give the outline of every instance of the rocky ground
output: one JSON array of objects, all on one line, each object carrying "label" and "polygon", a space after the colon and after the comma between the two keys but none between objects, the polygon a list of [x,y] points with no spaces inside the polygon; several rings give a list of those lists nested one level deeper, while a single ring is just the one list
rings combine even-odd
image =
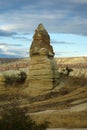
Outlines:
[{"label": "rocky ground", "polygon": [[[9,87],[1,89],[0,90],[0,108],[1,112],[4,108],[8,108],[10,106],[19,105],[21,108],[26,107],[28,108],[29,112],[30,115],[31,113],[32,118],[38,122],[41,122],[46,121],[50,122],[49,127],[54,128],[62,128],[60,127],[69,128],[87,128],[87,86],[85,83],[83,86],[79,86],[79,84],[75,85],[74,83],[75,83],[73,80],[73,84],[69,86],[67,83],[71,82],[71,78],[70,81],[65,82],[65,83],[66,84],[61,87],[58,86],[58,87],[53,90],[49,90],[45,92],[44,91],[41,95],[37,95],[34,97],[29,96],[29,94],[24,93],[25,87],[18,86],[18,87]],[[62,82],[60,85],[61,86]],[[67,78],[66,79],[67,81]]]},{"label": "rocky ground", "polygon": [[[53,129],[54,128],[87,128],[87,81],[86,77],[76,76],[71,75],[69,76],[68,77],[63,75],[60,79],[60,84],[55,88],[53,90],[49,89],[41,93],[37,94],[37,91],[35,91],[36,95],[33,97],[30,96],[29,93],[26,93],[25,90],[27,86],[19,85],[13,86],[3,87],[3,85],[0,85],[0,111],[1,113],[3,109],[9,107],[9,106],[18,105],[21,107],[27,107],[33,119],[34,118],[37,122],[41,123],[40,122],[46,121],[50,122],[49,127]],[[80,68],[79,71],[81,71]],[[85,71],[86,73],[86,68]],[[85,59],[84,61],[86,61]],[[39,89],[38,87],[37,89]]]}]

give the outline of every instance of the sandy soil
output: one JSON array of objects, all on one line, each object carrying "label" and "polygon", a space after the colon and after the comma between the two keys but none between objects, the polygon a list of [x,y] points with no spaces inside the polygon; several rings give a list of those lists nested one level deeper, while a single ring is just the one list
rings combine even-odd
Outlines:
[{"label": "sandy soil", "polygon": [[49,114],[52,113],[61,113],[72,112],[76,112],[83,111],[87,109],[87,103],[81,103],[83,104],[76,105],[68,109],[58,110],[47,110],[38,112],[30,113],[32,115],[44,114],[49,113]]}]

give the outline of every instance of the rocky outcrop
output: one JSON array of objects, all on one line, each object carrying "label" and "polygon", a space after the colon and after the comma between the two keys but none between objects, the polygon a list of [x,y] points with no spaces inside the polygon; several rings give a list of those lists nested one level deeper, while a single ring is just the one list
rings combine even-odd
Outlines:
[{"label": "rocky outcrop", "polygon": [[51,89],[57,85],[58,83],[58,74],[57,67],[56,63],[54,59],[54,52],[52,46],[50,44],[50,35],[49,37],[48,32],[44,28],[42,24],[39,24],[36,30],[35,29],[35,34],[34,34],[32,43],[30,49],[30,56],[31,58],[29,64],[29,76],[28,74],[29,82],[29,88],[35,89],[34,88],[37,90],[42,90]]},{"label": "rocky outcrop", "polygon": [[35,29],[35,33],[33,37],[33,41],[30,48],[30,55],[31,57],[42,52],[41,51],[40,49],[45,48],[45,52],[47,56],[48,54],[49,58],[50,56],[53,57],[54,55],[53,49],[51,45],[50,44],[50,35],[49,37],[48,33],[45,28],[44,28],[42,24],[39,24],[36,30]]}]

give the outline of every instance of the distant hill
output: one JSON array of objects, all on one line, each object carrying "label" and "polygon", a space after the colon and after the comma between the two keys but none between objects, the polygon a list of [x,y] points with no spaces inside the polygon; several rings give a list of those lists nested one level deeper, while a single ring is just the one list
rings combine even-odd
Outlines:
[{"label": "distant hill", "polygon": [[18,58],[0,58],[0,64],[13,62],[18,60]]},{"label": "distant hill", "polygon": [[15,62],[19,62],[23,60],[27,62],[29,58],[0,58],[0,64],[3,64]]},{"label": "distant hill", "polygon": [[[64,68],[68,67],[73,69],[73,70],[70,74],[70,75],[80,77],[83,75],[87,77],[87,57],[71,57],[69,58],[55,58],[56,61],[58,65],[58,70],[61,72],[63,69]],[[28,69],[29,61],[30,60],[28,56],[27,58],[0,58],[0,71],[1,73],[7,70],[9,71],[10,70],[14,70],[14,71],[23,68],[21,69],[25,71],[28,72],[27,69]]]},{"label": "distant hill", "polygon": [[[57,58],[56,56],[55,61],[56,59],[57,63],[64,64],[74,64],[83,63],[87,64],[87,57],[76,57],[62,58]],[[24,61],[28,62],[29,61],[29,57],[25,58],[0,58],[0,64],[4,63],[17,62],[15,61],[19,62],[17,61],[21,62],[19,61]]]},{"label": "distant hill", "polygon": [[68,58],[55,58],[58,64],[59,63],[68,64],[72,64],[85,63],[87,64],[87,57],[70,57]]},{"label": "distant hill", "polygon": [[1,52],[0,55],[1,58],[20,58],[20,56],[15,55],[5,54]]}]

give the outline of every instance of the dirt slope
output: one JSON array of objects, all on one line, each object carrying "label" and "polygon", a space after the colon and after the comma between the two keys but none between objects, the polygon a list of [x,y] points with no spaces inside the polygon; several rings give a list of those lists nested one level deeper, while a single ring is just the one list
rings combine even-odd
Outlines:
[{"label": "dirt slope", "polygon": [[[84,77],[77,77],[70,75],[69,77],[65,76],[61,77],[60,83],[55,89],[51,90],[52,89],[45,91],[44,92],[38,95],[37,96],[37,93],[35,97],[30,97],[30,95],[25,93],[24,92],[25,87],[21,86],[17,86],[17,85],[13,87],[14,86],[6,87],[0,86],[0,111],[1,113],[2,109],[13,105],[11,104],[19,105],[20,103],[20,107],[28,107],[29,111],[29,113],[33,113],[31,116],[38,122],[47,121],[51,122],[50,123],[49,127],[54,128],[60,127],[63,128],[87,128],[87,79]],[[81,60],[83,64],[87,62],[87,58],[86,57],[83,57],[79,58],[74,58],[73,60],[75,64],[79,63]],[[66,58],[62,59],[58,60],[60,59],[56,60],[61,63],[62,62],[67,64],[72,62],[72,58],[64,59]],[[23,61],[28,61],[27,57],[26,59],[21,60]],[[37,113],[35,116],[34,113]],[[79,70],[81,71],[80,68]],[[39,115],[38,113],[39,111]]]}]

